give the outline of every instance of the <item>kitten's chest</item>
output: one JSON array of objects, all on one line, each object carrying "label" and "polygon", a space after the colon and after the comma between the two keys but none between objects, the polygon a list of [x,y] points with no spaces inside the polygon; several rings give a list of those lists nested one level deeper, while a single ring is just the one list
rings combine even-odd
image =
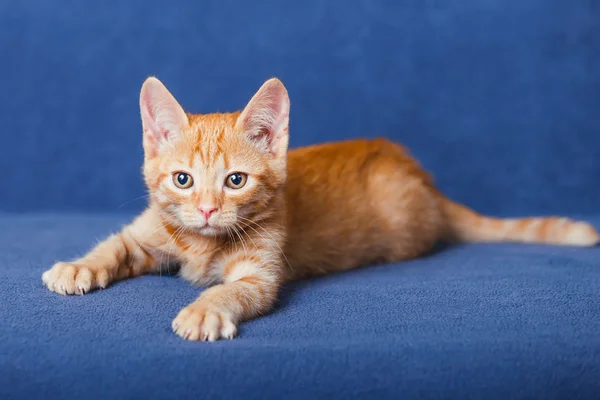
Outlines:
[{"label": "kitten's chest", "polygon": [[180,264],[179,275],[184,279],[194,284],[201,285],[208,285],[214,283],[220,279],[220,274],[215,265],[215,258],[219,250],[219,246],[209,241],[203,240],[196,240],[192,238],[182,240],[178,247],[177,259]]}]

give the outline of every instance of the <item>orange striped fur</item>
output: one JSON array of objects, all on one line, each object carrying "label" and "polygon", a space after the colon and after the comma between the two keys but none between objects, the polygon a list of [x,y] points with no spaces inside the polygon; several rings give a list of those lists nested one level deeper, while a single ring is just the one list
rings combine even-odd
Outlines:
[{"label": "orange striped fur", "polygon": [[267,81],[242,112],[204,115],[186,114],[166,88],[156,78],[149,78],[143,85],[140,97],[145,157],[144,176],[150,195],[149,207],[119,233],[111,236],[78,261],[58,263],[43,274],[43,280],[49,289],[61,294],[84,294],[93,289],[102,288],[117,280],[158,272],[178,263],[180,276],[195,284],[212,286],[176,316],[172,324],[174,332],[185,339],[211,341],[235,336],[239,322],[267,312],[273,307],[280,285],[288,280],[340,271],[374,263],[398,261],[417,257],[428,252],[438,240],[534,242],[582,246],[598,244],[599,236],[590,224],[558,218],[497,219],[483,216],[444,197],[435,187],[431,178],[401,146],[386,140],[355,140],[296,149],[287,153],[289,101],[285,87],[277,78]]}]

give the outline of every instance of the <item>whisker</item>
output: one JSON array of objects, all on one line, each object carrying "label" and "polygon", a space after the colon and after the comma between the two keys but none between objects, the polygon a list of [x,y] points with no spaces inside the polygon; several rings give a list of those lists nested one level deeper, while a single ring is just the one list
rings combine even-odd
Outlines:
[{"label": "whisker", "polygon": [[[183,226],[179,227],[178,227],[171,237],[169,239],[167,242],[167,246],[168,246],[170,242],[172,238],[172,242],[176,247],[176,243],[180,233],[183,231]],[[170,250],[167,254],[167,258],[165,266],[168,274],[170,273],[170,262],[171,254]]]},{"label": "whisker", "polygon": [[[273,238],[270,238],[273,240],[269,240],[266,238],[259,232],[251,226],[249,224],[242,222],[243,223],[244,223],[244,227],[252,229],[255,233],[269,245],[270,250],[274,252],[275,253],[277,253],[277,249],[272,245],[275,244],[279,249],[279,253],[282,254],[291,270],[293,270],[293,269],[287,258],[281,249],[279,245],[275,242]],[[252,240],[251,236],[249,234],[248,237]]]},{"label": "whisker", "polygon": [[237,235],[240,240],[240,244],[241,242],[243,249],[244,247],[244,253],[247,254],[248,252],[245,241],[244,240],[243,236],[239,233],[237,229],[235,229],[236,225],[234,225],[233,230],[233,232]]},{"label": "whisker", "polygon": [[[184,226],[182,226],[177,228],[173,234],[171,234],[165,245],[165,246],[167,253],[167,260],[169,259],[170,255],[169,247],[169,243],[174,236],[180,231],[180,229],[184,228]],[[162,261],[164,254],[164,252],[162,252],[159,264],[159,276],[162,276]],[[168,265],[167,268],[168,270]]]},{"label": "whisker", "polygon": [[271,234],[263,227],[259,224],[249,219],[242,217],[238,216],[242,221],[241,220],[242,224],[244,220],[250,222],[244,224],[258,234],[261,238],[265,239],[260,233],[249,224],[253,224],[264,231],[270,237],[272,241],[278,248],[287,263],[289,267],[292,271],[294,270],[292,266],[284,252],[280,246]]},{"label": "whisker", "polygon": [[145,198],[147,198],[151,195],[150,194],[146,194],[146,195],[141,196],[128,201],[124,203],[117,207],[118,208],[122,208],[123,206],[135,201]]},{"label": "whisker", "polygon": [[[233,242],[236,242],[232,239],[230,229],[228,226],[224,226],[224,227],[226,231],[228,241],[232,243],[233,244],[237,245],[238,244]],[[237,251],[237,246],[235,246],[235,250]]]},{"label": "whisker", "polygon": [[[182,228],[175,238],[174,240],[174,244],[175,243],[184,235],[186,230],[186,226],[182,226]],[[171,273],[169,260],[168,259],[167,268],[168,274],[170,275]]]},{"label": "whisker", "polygon": [[[238,233],[238,235],[242,235],[246,233],[243,226],[239,226],[237,222],[234,225],[235,228],[242,231],[241,233]],[[246,237],[251,240],[256,250],[258,250],[258,247],[256,243],[249,234]]]},{"label": "whisker", "polygon": [[233,235],[234,229],[233,227],[225,226],[229,240],[233,243],[235,247],[234,248],[237,253],[238,250],[238,243]]}]

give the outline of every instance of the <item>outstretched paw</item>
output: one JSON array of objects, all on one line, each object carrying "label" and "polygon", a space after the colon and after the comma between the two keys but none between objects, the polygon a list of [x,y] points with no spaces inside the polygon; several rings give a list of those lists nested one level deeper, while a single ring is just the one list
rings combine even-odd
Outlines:
[{"label": "outstretched paw", "polygon": [[229,315],[218,310],[209,303],[204,302],[200,300],[182,309],[173,321],[172,326],[173,331],[179,336],[187,340],[214,341],[221,339],[231,339],[235,337],[237,330],[235,325]]},{"label": "outstretched paw", "polygon": [[105,268],[92,269],[80,266],[70,263],[58,262],[50,269],[44,272],[42,276],[42,280],[45,286],[52,291],[64,295],[71,295],[76,294],[83,295],[96,288],[105,288],[109,282],[109,275]]}]

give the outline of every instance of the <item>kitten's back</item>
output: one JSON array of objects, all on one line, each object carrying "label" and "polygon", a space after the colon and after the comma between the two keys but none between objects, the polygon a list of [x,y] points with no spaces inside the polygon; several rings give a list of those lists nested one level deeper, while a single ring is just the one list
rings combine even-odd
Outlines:
[{"label": "kitten's back", "polygon": [[600,240],[596,230],[587,223],[561,218],[500,219],[483,216],[446,198],[435,187],[432,179],[410,155],[399,145],[384,139],[368,140],[361,139],[326,144],[291,150],[288,157],[288,180],[286,193],[288,237],[285,251],[294,271],[292,278],[348,269],[371,263],[403,260],[416,257],[430,250],[439,239],[484,242],[530,242],[584,246],[595,245]]},{"label": "kitten's back", "polygon": [[383,139],[369,140],[361,139],[313,146],[289,151],[288,162],[287,209],[288,215],[288,236],[286,252],[294,269],[302,275],[320,274],[334,270],[345,270],[369,263],[413,258],[430,249],[436,241],[443,226],[443,220],[437,196],[430,177],[413,159],[409,157],[401,146]]}]

